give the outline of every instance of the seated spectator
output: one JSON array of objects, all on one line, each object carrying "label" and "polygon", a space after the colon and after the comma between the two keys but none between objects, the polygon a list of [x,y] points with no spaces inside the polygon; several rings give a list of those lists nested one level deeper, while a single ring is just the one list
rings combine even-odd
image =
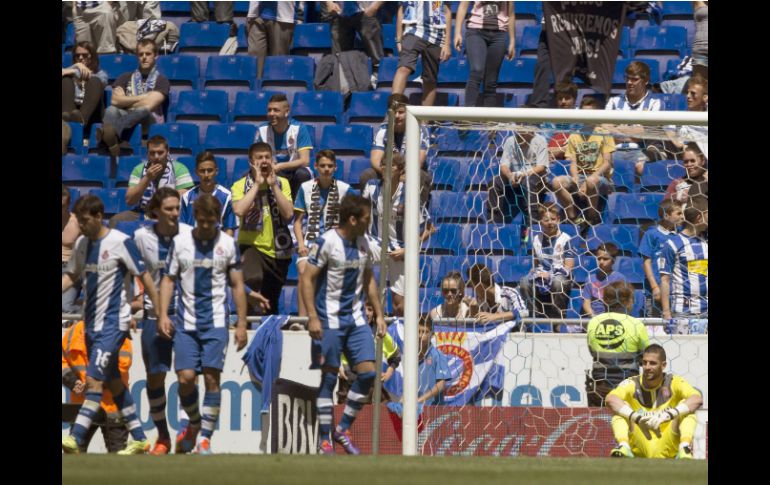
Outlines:
[{"label": "seated spectator", "polygon": [[232,195],[230,190],[217,183],[218,167],[214,154],[210,151],[203,151],[197,155],[196,160],[195,171],[200,183],[182,195],[180,203],[181,207],[179,221],[194,227],[196,223],[193,211],[193,202],[201,195],[205,194],[212,195],[220,201],[222,210],[220,216],[219,228],[229,236],[233,236],[235,230],[238,226],[232,207]]},{"label": "seated spectator", "polygon": [[139,41],[146,39],[154,41],[158,47],[159,51],[165,54],[173,52],[179,40],[179,29],[174,23],[165,20],[146,18],[147,19],[131,20],[122,23],[117,30],[117,41],[122,52],[129,54],[135,54]]},{"label": "seated spectator", "polygon": [[519,290],[526,302],[535,301],[535,316],[547,316],[555,318],[564,318],[564,312],[569,304],[572,285],[571,272],[574,267],[576,254],[570,236],[560,231],[559,225],[560,221],[559,208],[553,203],[542,206],[538,209],[541,231],[534,236],[533,243],[534,269],[520,280]]},{"label": "seated spectator", "polygon": [[103,92],[108,82],[108,76],[106,72],[100,69],[98,55],[93,45],[85,40],[76,45],[73,54],[74,65],[62,69],[62,120],[68,122],[76,122],[88,126],[95,120],[101,117]]},{"label": "seated spectator", "polygon": [[[487,266],[481,263],[476,263],[468,269],[468,280],[476,296],[476,300],[470,307],[470,317],[474,317],[483,324],[494,322],[500,323],[530,316],[525,303],[518,290],[514,288],[499,285],[494,282],[493,275]],[[516,331],[521,327],[518,322],[511,330]]]},{"label": "seated spectator", "polygon": [[[604,128],[596,127],[593,133],[587,137],[580,133],[571,134],[568,139],[565,156],[570,162],[570,176],[557,176],[552,182],[555,195],[564,208],[569,220],[577,224],[597,224],[601,222],[600,208],[600,197],[605,197],[612,191],[613,155],[615,148],[613,137],[604,134]],[[581,104],[581,109],[595,109],[597,103],[595,99],[586,96]],[[577,212],[578,207],[586,207],[582,209],[583,215],[579,216]]]},{"label": "seated spectator", "polygon": [[[69,189],[62,183],[62,210],[61,214],[62,228],[62,274],[64,273],[73,250],[76,241],[81,234],[80,228],[74,213],[69,211],[71,197]],[[81,282],[79,279],[71,288],[62,294],[62,313],[80,313],[80,306],[75,303],[81,289]]]},{"label": "seated spectator", "polygon": [[685,203],[691,197],[698,195],[708,196],[708,171],[706,167],[706,158],[695,143],[687,143],[682,160],[686,171],[686,176],[673,180],[669,185],[665,193],[664,198],[673,200],[679,203]]},{"label": "seated spectator", "polygon": [[[705,156],[708,160],[708,126],[686,125],[682,125],[678,129],[674,126],[667,126],[666,132],[671,146],[669,151],[674,154],[677,158],[688,141],[695,142]],[[708,112],[708,80],[700,75],[695,75],[687,81],[686,87],[688,111],[693,111]]]},{"label": "seated spectator", "polygon": [[163,137],[157,134],[147,141],[147,162],[143,162],[135,166],[131,173],[125,198],[127,206],[133,206],[133,208],[115,215],[110,219],[110,227],[115,228],[118,221],[136,221],[142,218],[148,203],[157,189],[168,186],[177,190],[182,195],[195,185],[187,168],[184,164],[175,161],[169,157],[167,140]]},{"label": "seated spectator", "polygon": [[540,134],[525,130],[520,130],[506,138],[503,144],[503,153],[500,159],[499,174],[494,177],[492,187],[488,190],[492,219],[495,223],[511,222],[519,213],[523,214],[525,229],[531,225],[530,212],[537,211],[537,207],[543,202],[548,186],[546,178],[549,166],[547,139]]},{"label": "seated spectator", "polygon": [[71,140],[72,134],[72,130],[68,123],[62,120],[62,157],[66,154],[68,150],[68,146]]},{"label": "seated spectator", "polygon": [[116,36],[117,22],[119,15],[113,10],[118,7],[118,2],[96,1],[74,2],[73,15],[76,42],[87,41],[96,46],[98,54],[109,54],[116,53]]},{"label": "seated spectator", "polygon": [[[555,84],[554,89],[554,97],[556,101],[556,109],[576,109],[576,105],[578,90],[577,85],[568,80],[563,81]],[[553,160],[560,160],[564,159],[566,146],[569,136],[569,132],[563,131],[555,131],[549,137],[548,145],[549,153]],[[560,123],[555,124],[549,123],[545,126],[558,130],[563,130],[571,128],[570,124]]]},{"label": "seated spectator", "polygon": [[304,2],[268,2],[250,1],[247,17],[246,30],[248,41],[248,54],[257,57],[257,78],[262,79],[264,60],[266,56],[288,55],[292,46],[295,23],[302,23]]},{"label": "seated spectator", "polygon": [[274,94],[268,102],[267,111],[267,121],[259,124],[255,138],[254,143],[265,142],[272,148],[275,159],[275,170],[278,176],[286,178],[290,183],[292,199],[296,198],[300,186],[313,177],[309,169],[310,161],[310,153],[314,147],[306,125],[290,117],[290,109],[288,100],[284,94]]},{"label": "seated spectator", "polygon": [[116,157],[120,154],[120,143],[122,139],[126,139],[126,131],[141,123],[145,130],[150,124],[164,122],[162,106],[169,95],[170,84],[167,78],[157,70],[156,65],[158,49],[154,41],[146,38],[138,42],[137,51],[137,57],[139,61],[139,68],[135,71],[121,74],[114,83],[111,105],[105,112],[103,127],[97,130],[96,136],[99,143],[103,143],[109,149],[111,156]]},{"label": "seated spectator", "polygon": [[470,317],[470,305],[474,302],[472,298],[465,296],[465,283],[459,271],[451,271],[444,276],[441,282],[441,290],[444,302],[438,305],[430,311],[430,318],[434,320],[442,318],[454,318],[461,319]]},{"label": "seated spectator", "polygon": [[[613,243],[609,242],[600,245],[594,252],[597,262],[597,270],[589,276],[589,281],[585,283],[582,290],[583,304],[583,313],[588,315],[591,318],[608,310],[603,301],[604,288],[611,283],[618,281],[626,281],[624,275],[618,272],[614,271],[613,267],[617,256],[619,252],[617,246]],[[583,331],[581,326],[578,325],[579,331]]]}]

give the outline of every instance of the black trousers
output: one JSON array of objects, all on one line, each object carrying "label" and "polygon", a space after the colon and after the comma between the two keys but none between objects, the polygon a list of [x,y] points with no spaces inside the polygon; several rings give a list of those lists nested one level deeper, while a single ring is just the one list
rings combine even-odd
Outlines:
[{"label": "black trousers", "polygon": [[[282,289],[285,282],[292,259],[284,259],[272,258],[251,246],[241,245],[240,249],[242,254],[242,268],[245,284],[253,290],[259,292],[270,301],[270,309],[267,314],[279,314],[278,307]],[[254,311],[249,307],[249,314],[253,315]]]}]

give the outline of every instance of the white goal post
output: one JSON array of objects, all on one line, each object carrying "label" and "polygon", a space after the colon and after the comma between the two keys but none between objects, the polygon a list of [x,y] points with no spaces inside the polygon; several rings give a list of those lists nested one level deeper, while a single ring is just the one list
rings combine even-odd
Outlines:
[{"label": "white goal post", "polygon": [[404,374],[403,413],[403,456],[418,455],[417,434],[418,350],[418,333],[420,272],[415,269],[420,267],[419,257],[420,163],[420,122],[444,121],[520,123],[595,123],[654,125],[708,125],[708,114],[704,112],[677,112],[673,111],[639,112],[590,110],[451,107],[434,107],[408,106],[406,114],[406,182],[405,209],[405,298],[404,321],[405,327],[403,357]]}]

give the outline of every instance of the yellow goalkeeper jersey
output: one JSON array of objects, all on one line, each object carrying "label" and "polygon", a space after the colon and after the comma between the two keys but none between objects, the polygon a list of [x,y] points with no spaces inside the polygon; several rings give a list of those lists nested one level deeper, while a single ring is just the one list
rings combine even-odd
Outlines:
[{"label": "yellow goalkeeper jersey", "polygon": [[682,401],[693,395],[700,395],[699,391],[694,388],[682,377],[674,374],[666,374],[662,382],[658,387],[651,389],[645,389],[642,384],[642,375],[632,377],[624,380],[614,389],[609,393],[622,399],[628,403],[634,411],[641,409],[648,411],[654,411],[674,407]]}]

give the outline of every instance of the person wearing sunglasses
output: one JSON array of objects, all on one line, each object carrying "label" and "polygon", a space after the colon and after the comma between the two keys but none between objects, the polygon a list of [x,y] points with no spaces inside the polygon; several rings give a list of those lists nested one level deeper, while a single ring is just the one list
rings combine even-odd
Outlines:
[{"label": "person wearing sunglasses", "polygon": [[102,102],[104,90],[108,82],[108,76],[106,72],[100,69],[98,54],[94,45],[87,41],[82,41],[77,43],[73,52],[73,64],[66,68],[62,68],[62,120],[66,122],[75,122],[87,125],[101,117],[103,107]]},{"label": "person wearing sunglasses", "polygon": [[441,291],[444,302],[437,306],[430,311],[430,319],[451,318],[468,318],[470,314],[470,309],[473,299],[464,295],[465,283],[460,272],[456,271],[451,271],[444,276],[441,283]]}]

